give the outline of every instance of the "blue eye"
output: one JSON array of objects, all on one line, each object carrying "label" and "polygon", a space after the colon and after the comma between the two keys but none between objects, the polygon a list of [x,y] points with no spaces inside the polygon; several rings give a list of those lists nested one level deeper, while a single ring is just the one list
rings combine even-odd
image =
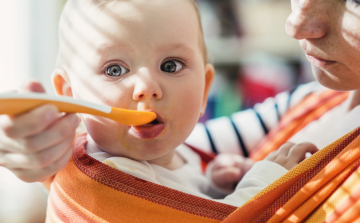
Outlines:
[{"label": "blue eye", "polygon": [[105,73],[110,76],[112,77],[116,77],[120,76],[129,72],[130,71],[126,68],[122,66],[118,65],[113,65],[109,67],[108,67]]},{"label": "blue eye", "polygon": [[168,73],[175,73],[181,70],[184,66],[184,64],[178,61],[172,60],[171,60],[164,62],[161,66],[161,70]]}]

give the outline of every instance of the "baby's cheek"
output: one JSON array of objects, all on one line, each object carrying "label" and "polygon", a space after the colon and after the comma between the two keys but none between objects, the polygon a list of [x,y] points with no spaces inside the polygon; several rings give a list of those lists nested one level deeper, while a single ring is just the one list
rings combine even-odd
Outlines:
[{"label": "baby's cheek", "polygon": [[118,153],[112,149],[117,147],[119,143],[118,130],[116,126],[121,124],[119,124],[114,122],[114,121],[99,117],[100,118],[93,116],[87,115],[83,115],[82,121],[83,120],[86,127],[88,133],[97,145],[103,150],[110,153],[114,154]]},{"label": "baby's cheek", "polygon": [[119,149],[121,144],[121,148],[123,148],[128,151],[133,151],[135,150],[137,146],[135,144],[125,140],[126,138],[127,132],[124,131],[124,129],[118,128],[116,130],[116,140],[115,144],[116,144],[120,145],[118,147]]}]

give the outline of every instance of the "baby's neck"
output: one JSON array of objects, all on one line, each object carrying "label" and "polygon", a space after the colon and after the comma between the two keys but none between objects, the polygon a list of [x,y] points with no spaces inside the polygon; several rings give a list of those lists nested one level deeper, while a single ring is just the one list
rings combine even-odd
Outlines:
[{"label": "baby's neck", "polygon": [[[181,168],[186,162],[183,157],[182,157],[174,150],[169,153],[161,157],[154,160],[147,160],[148,163],[157,165],[170,170],[173,170]],[[102,157],[103,160],[98,160],[101,161],[101,162],[108,158],[112,157],[116,157],[113,155],[103,150],[98,146],[96,144],[91,138],[88,134],[87,139],[88,143],[86,145],[86,151],[90,156],[90,154],[99,153],[105,153],[102,155],[98,157]]]},{"label": "baby's neck", "polygon": [[167,154],[164,156],[155,160],[153,160],[147,161],[151,164],[155,164],[159,166],[163,167],[170,170],[175,170],[181,168],[186,162],[176,151],[172,151],[171,154]]}]

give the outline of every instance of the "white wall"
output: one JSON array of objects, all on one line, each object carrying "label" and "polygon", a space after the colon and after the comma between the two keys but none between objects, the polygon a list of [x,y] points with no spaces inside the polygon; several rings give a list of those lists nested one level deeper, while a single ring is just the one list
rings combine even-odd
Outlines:
[{"label": "white wall", "polygon": [[[18,88],[27,78],[34,77],[42,81],[47,88],[48,92],[52,92],[50,82],[50,76],[54,67],[57,48],[57,35],[58,19],[64,0],[0,0],[0,93],[6,91]],[[9,171],[0,166],[0,222],[22,223],[24,222],[31,223],[44,222],[47,195],[38,183],[27,184],[19,180]]]},{"label": "white wall", "polygon": [[0,0],[0,91],[6,91],[18,87],[20,81],[30,75],[28,56],[29,53],[25,39],[28,25],[25,19],[27,12],[28,12],[25,5],[21,4],[20,0]]},{"label": "white wall", "polygon": [[49,92],[52,92],[50,78],[51,73],[54,67],[57,50],[57,36],[58,20],[62,5],[64,4],[64,0],[0,0],[0,92],[18,88],[23,81],[30,77],[34,77],[42,81]]}]

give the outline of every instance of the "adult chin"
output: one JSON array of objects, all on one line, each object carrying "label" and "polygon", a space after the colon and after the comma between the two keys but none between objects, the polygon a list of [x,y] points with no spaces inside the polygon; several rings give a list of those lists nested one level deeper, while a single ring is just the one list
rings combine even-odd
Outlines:
[{"label": "adult chin", "polygon": [[[334,75],[334,73],[328,71],[312,65],[312,71],[315,78],[321,85],[330,89],[338,91],[349,91],[356,90],[360,89],[360,78],[356,79],[354,75],[349,75],[349,71],[339,72],[341,71],[339,71],[335,73],[340,75]],[[344,74],[348,72],[348,75]]]}]

